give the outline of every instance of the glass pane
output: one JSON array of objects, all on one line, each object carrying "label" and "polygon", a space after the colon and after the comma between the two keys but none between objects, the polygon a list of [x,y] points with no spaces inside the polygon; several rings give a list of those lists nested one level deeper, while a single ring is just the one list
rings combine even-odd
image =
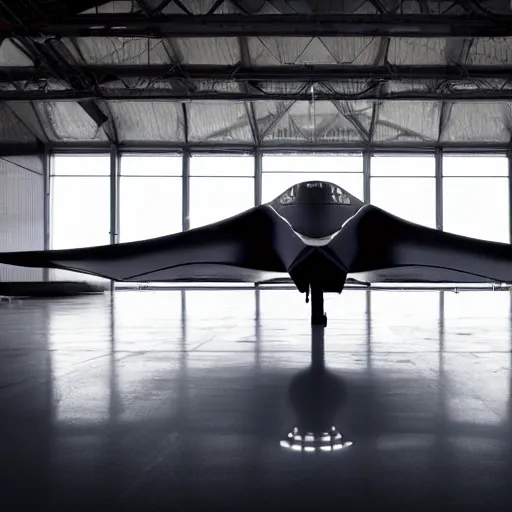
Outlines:
[{"label": "glass pane", "polygon": [[443,178],[443,222],[445,231],[486,240],[505,242],[509,242],[508,178]]},{"label": "glass pane", "polygon": [[374,178],[371,178],[371,184],[370,203],[383,209],[406,220],[430,227],[435,227],[436,223],[435,208],[435,178]]},{"label": "glass pane", "polygon": [[110,176],[110,156],[106,154],[100,155],[75,155],[56,155],[52,161],[52,174],[58,176]]},{"label": "glass pane", "polygon": [[471,156],[469,155],[452,155],[443,157],[443,176],[508,176],[508,160],[506,156],[500,155]]},{"label": "glass pane", "polygon": [[361,155],[318,155],[264,155],[262,159],[262,168],[263,172],[295,172],[299,173],[346,172],[363,172],[363,160]]},{"label": "glass pane", "polygon": [[381,156],[372,157],[371,162],[371,176],[435,176],[435,160],[433,156],[392,156],[383,155]]},{"label": "glass pane", "polygon": [[120,160],[120,172],[122,176],[181,176],[182,172],[182,159],[180,155],[123,155]]},{"label": "glass pane", "polygon": [[182,231],[182,179],[165,177],[122,177],[120,181],[120,242],[128,242],[158,237]]},{"label": "glass pane", "polygon": [[190,176],[233,176],[254,177],[254,158],[250,156],[224,155],[214,156],[192,155],[190,162]]},{"label": "glass pane", "polygon": [[254,178],[233,178],[229,177],[223,178],[192,177],[190,180],[190,227],[193,228],[219,221],[235,215],[254,206]]},{"label": "glass pane", "polygon": [[[110,179],[106,177],[64,177],[60,176],[52,178],[52,249],[58,249],[75,248],[110,244]],[[102,279],[73,272],[54,270],[51,278],[58,280],[73,280],[102,281]]]},{"label": "glass pane", "polygon": [[264,173],[262,177],[262,203],[271,201],[292,186],[303,181],[314,180],[332,182],[340,186],[353,195],[363,200],[363,175],[354,173],[310,173],[299,172],[295,173]]}]

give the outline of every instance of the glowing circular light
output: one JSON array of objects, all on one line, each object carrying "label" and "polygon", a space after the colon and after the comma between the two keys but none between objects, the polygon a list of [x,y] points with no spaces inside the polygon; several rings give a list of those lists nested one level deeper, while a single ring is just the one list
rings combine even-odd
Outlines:
[{"label": "glowing circular light", "polygon": [[318,452],[327,452],[338,451],[353,445],[353,442],[349,441],[344,442],[342,434],[333,426],[329,432],[323,432],[320,434],[316,434],[310,431],[300,431],[298,427],[294,427],[292,431],[287,434],[287,438],[279,443],[283,448],[290,449],[294,451],[309,452],[307,453]]}]

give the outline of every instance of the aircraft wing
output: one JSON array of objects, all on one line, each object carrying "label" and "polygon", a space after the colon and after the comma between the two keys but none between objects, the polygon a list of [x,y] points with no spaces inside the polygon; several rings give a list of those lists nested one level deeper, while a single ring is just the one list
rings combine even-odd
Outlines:
[{"label": "aircraft wing", "polygon": [[170,282],[189,281],[243,281],[252,282],[277,277],[286,272],[288,267],[304,246],[303,242],[295,235],[288,224],[268,206],[262,205],[220,222],[176,234],[142,241],[78,249],[0,253],[0,263],[30,267],[63,269],[90,274],[118,281]]},{"label": "aircraft wing", "polygon": [[329,243],[328,247],[344,265],[350,277],[366,282],[423,282],[512,283],[512,245],[475,239],[449,233],[412,223],[390,214],[372,205],[366,205],[347,221],[337,236]]}]

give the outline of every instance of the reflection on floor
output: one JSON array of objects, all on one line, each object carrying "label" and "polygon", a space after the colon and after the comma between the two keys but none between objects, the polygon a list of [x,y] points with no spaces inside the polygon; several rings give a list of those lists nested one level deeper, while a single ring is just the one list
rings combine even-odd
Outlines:
[{"label": "reflection on floor", "polygon": [[329,322],[325,338],[327,368],[340,390],[332,422],[353,445],[347,450],[300,452],[279,446],[296,424],[303,397],[310,396],[295,384],[310,363],[309,308],[297,291],[207,291],[118,292],[113,299],[109,296],[59,300],[0,303],[0,487],[9,511],[31,506],[41,510],[209,510],[228,507],[262,510],[344,508],[350,510],[511,510],[512,502],[511,320],[509,295],[505,292],[375,292],[353,291],[325,298]]}]

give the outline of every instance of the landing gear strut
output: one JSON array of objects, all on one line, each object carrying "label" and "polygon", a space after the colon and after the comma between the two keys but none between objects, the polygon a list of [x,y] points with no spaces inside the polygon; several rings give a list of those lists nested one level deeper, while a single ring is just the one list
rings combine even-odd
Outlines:
[{"label": "landing gear strut", "polygon": [[311,297],[311,325],[320,325],[326,328],[327,324],[327,317],[324,312],[323,289],[319,286],[312,283],[310,287]]}]

